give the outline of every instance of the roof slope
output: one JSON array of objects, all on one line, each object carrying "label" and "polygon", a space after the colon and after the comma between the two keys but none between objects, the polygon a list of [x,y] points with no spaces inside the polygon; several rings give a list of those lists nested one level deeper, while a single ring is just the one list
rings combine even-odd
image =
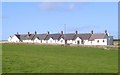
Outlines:
[{"label": "roof slope", "polygon": [[82,39],[83,40],[90,40],[88,39],[92,36],[91,35],[90,33],[85,33],[87,34],[76,34],[75,38],[73,39],[76,39],[78,37]]},{"label": "roof slope", "polygon": [[66,40],[73,40],[75,38],[76,34],[64,34],[60,37]]},{"label": "roof slope", "polygon": [[44,39],[47,40],[51,38],[55,40],[58,40],[61,36],[61,34],[48,34],[46,38]]},{"label": "roof slope", "polygon": [[20,38],[20,41],[27,40],[32,40],[35,35],[33,34],[28,34],[30,35],[26,34],[20,34],[22,35],[18,34],[20,35],[14,34],[16,35],[19,40]]},{"label": "roof slope", "polygon": [[38,34],[34,37],[36,38],[36,37],[40,40],[44,40],[45,39],[47,35],[45,34]]},{"label": "roof slope", "polygon": [[20,38],[20,41],[27,40],[35,40],[33,39],[37,38],[41,40],[49,40],[51,38],[54,40],[60,40],[58,39],[62,38],[66,40],[74,40],[78,37],[82,39],[83,40],[89,40],[100,39],[104,39],[106,35],[105,33],[95,34],[88,33],[82,34],[77,34],[73,33],[67,34],[61,34],[57,33],[59,34],[28,34],[30,35],[26,34],[15,34],[15,37],[16,35],[19,40]]},{"label": "roof slope", "polygon": [[104,39],[106,35],[107,34],[102,33],[100,34],[92,34],[89,40],[100,39]]}]

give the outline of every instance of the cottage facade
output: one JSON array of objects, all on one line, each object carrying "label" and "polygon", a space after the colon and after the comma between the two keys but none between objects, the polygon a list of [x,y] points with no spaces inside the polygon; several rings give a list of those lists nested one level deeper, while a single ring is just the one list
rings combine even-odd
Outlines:
[{"label": "cottage facade", "polygon": [[78,34],[77,31],[75,33],[63,34],[63,32],[55,34],[49,34],[49,32],[45,34],[37,34],[37,32],[36,32],[32,34],[31,35],[28,31],[28,34],[18,34],[18,33],[14,35],[11,37],[11,35],[8,39],[8,42],[18,42],[33,43],[39,43],[43,44],[41,43],[48,44],[68,44],[83,45],[113,45],[113,36],[110,36],[106,33],[108,32],[102,33],[93,33],[93,31],[90,33]]}]

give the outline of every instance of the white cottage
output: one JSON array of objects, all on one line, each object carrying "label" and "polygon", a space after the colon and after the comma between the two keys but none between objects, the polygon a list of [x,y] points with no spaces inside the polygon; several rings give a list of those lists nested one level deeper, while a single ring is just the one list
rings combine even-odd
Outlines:
[{"label": "white cottage", "polygon": [[76,34],[75,38],[74,39],[74,44],[83,45],[87,45],[88,43],[88,41],[91,36],[91,34],[90,33],[87,33],[83,34]]},{"label": "white cottage", "polygon": [[65,44],[65,42],[64,38],[60,38],[58,42],[58,44]]},{"label": "white cottage", "polygon": [[34,39],[34,43],[42,43],[40,39],[37,37]]},{"label": "white cottage", "polygon": [[37,32],[33,33],[35,34],[30,34],[28,31],[28,34],[18,34],[18,33],[11,37],[11,35],[8,39],[8,42],[19,42],[34,43],[41,43],[56,44],[70,44],[85,45],[113,45],[113,36],[109,36],[106,30],[105,33],[99,33],[97,34],[92,32],[94,31],[91,31],[91,33],[78,34],[77,31],[75,33],[63,34],[63,31],[60,32],[62,33],[54,34],[49,34],[49,32],[46,33],[48,34],[37,34]]},{"label": "white cottage", "polygon": [[112,44],[113,40],[112,42],[113,38],[111,38],[105,33],[100,33],[102,34],[98,33],[100,34],[92,34],[89,40],[89,45],[112,45],[113,43]]},{"label": "white cottage", "polygon": [[50,34],[44,39],[47,40],[48,43],[55,44],[59,44],[59,38],[61,38],[61,34],[57,33],[59,34]]},{"label": "white cottage", "polygon": [[46,43],[45,37],[46,39],[47,34],[36,34],[36,36],[34,36],[34,40],[33,38],[34,43]]},{"label": "white cottage", "polygon": [[64,39],[64,44],[73,44],[73,41],[76,34],[74,33],[70,33],[68,34],[64,34],[60,37]]},{"label": "white cottage", "polygon": [[11,35],[8,39],[8,42],[20,42],[19,36],[18,38],[16,34],[12,36]]}]

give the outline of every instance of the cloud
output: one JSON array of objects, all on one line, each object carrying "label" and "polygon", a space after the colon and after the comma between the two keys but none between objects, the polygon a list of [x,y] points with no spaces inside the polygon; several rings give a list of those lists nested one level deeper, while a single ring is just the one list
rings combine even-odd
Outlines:
[{"label": "cloud", "polygon": [[75,3],[69,2],[71,3],[58,2],[43,2],[41,3],[40,4],[40,9],[47,11],[54,10],[74,10],[75,8]]},{"label": "cloud", "polygon": [[43,10],[55,10],[56,8],[60,8],[59,7],[56,3],[50,2],[44,2],[40,4],[40,8]]}]

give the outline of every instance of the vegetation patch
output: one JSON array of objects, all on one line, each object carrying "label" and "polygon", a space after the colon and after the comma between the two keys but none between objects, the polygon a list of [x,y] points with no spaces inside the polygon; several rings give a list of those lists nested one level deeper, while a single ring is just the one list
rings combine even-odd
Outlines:
[{"label": "vegetation patch", "polygon": [[29,44],[3,44],[2,47],[2,69],[3,73],[25,73],[23,72],[30,73],[117,73],[118,71],[118,50],[114,50],[114,48],[111,49],[113,50],[104,50],[103,48],[91,47],[72,46],[67,46],[47,45]]}]

